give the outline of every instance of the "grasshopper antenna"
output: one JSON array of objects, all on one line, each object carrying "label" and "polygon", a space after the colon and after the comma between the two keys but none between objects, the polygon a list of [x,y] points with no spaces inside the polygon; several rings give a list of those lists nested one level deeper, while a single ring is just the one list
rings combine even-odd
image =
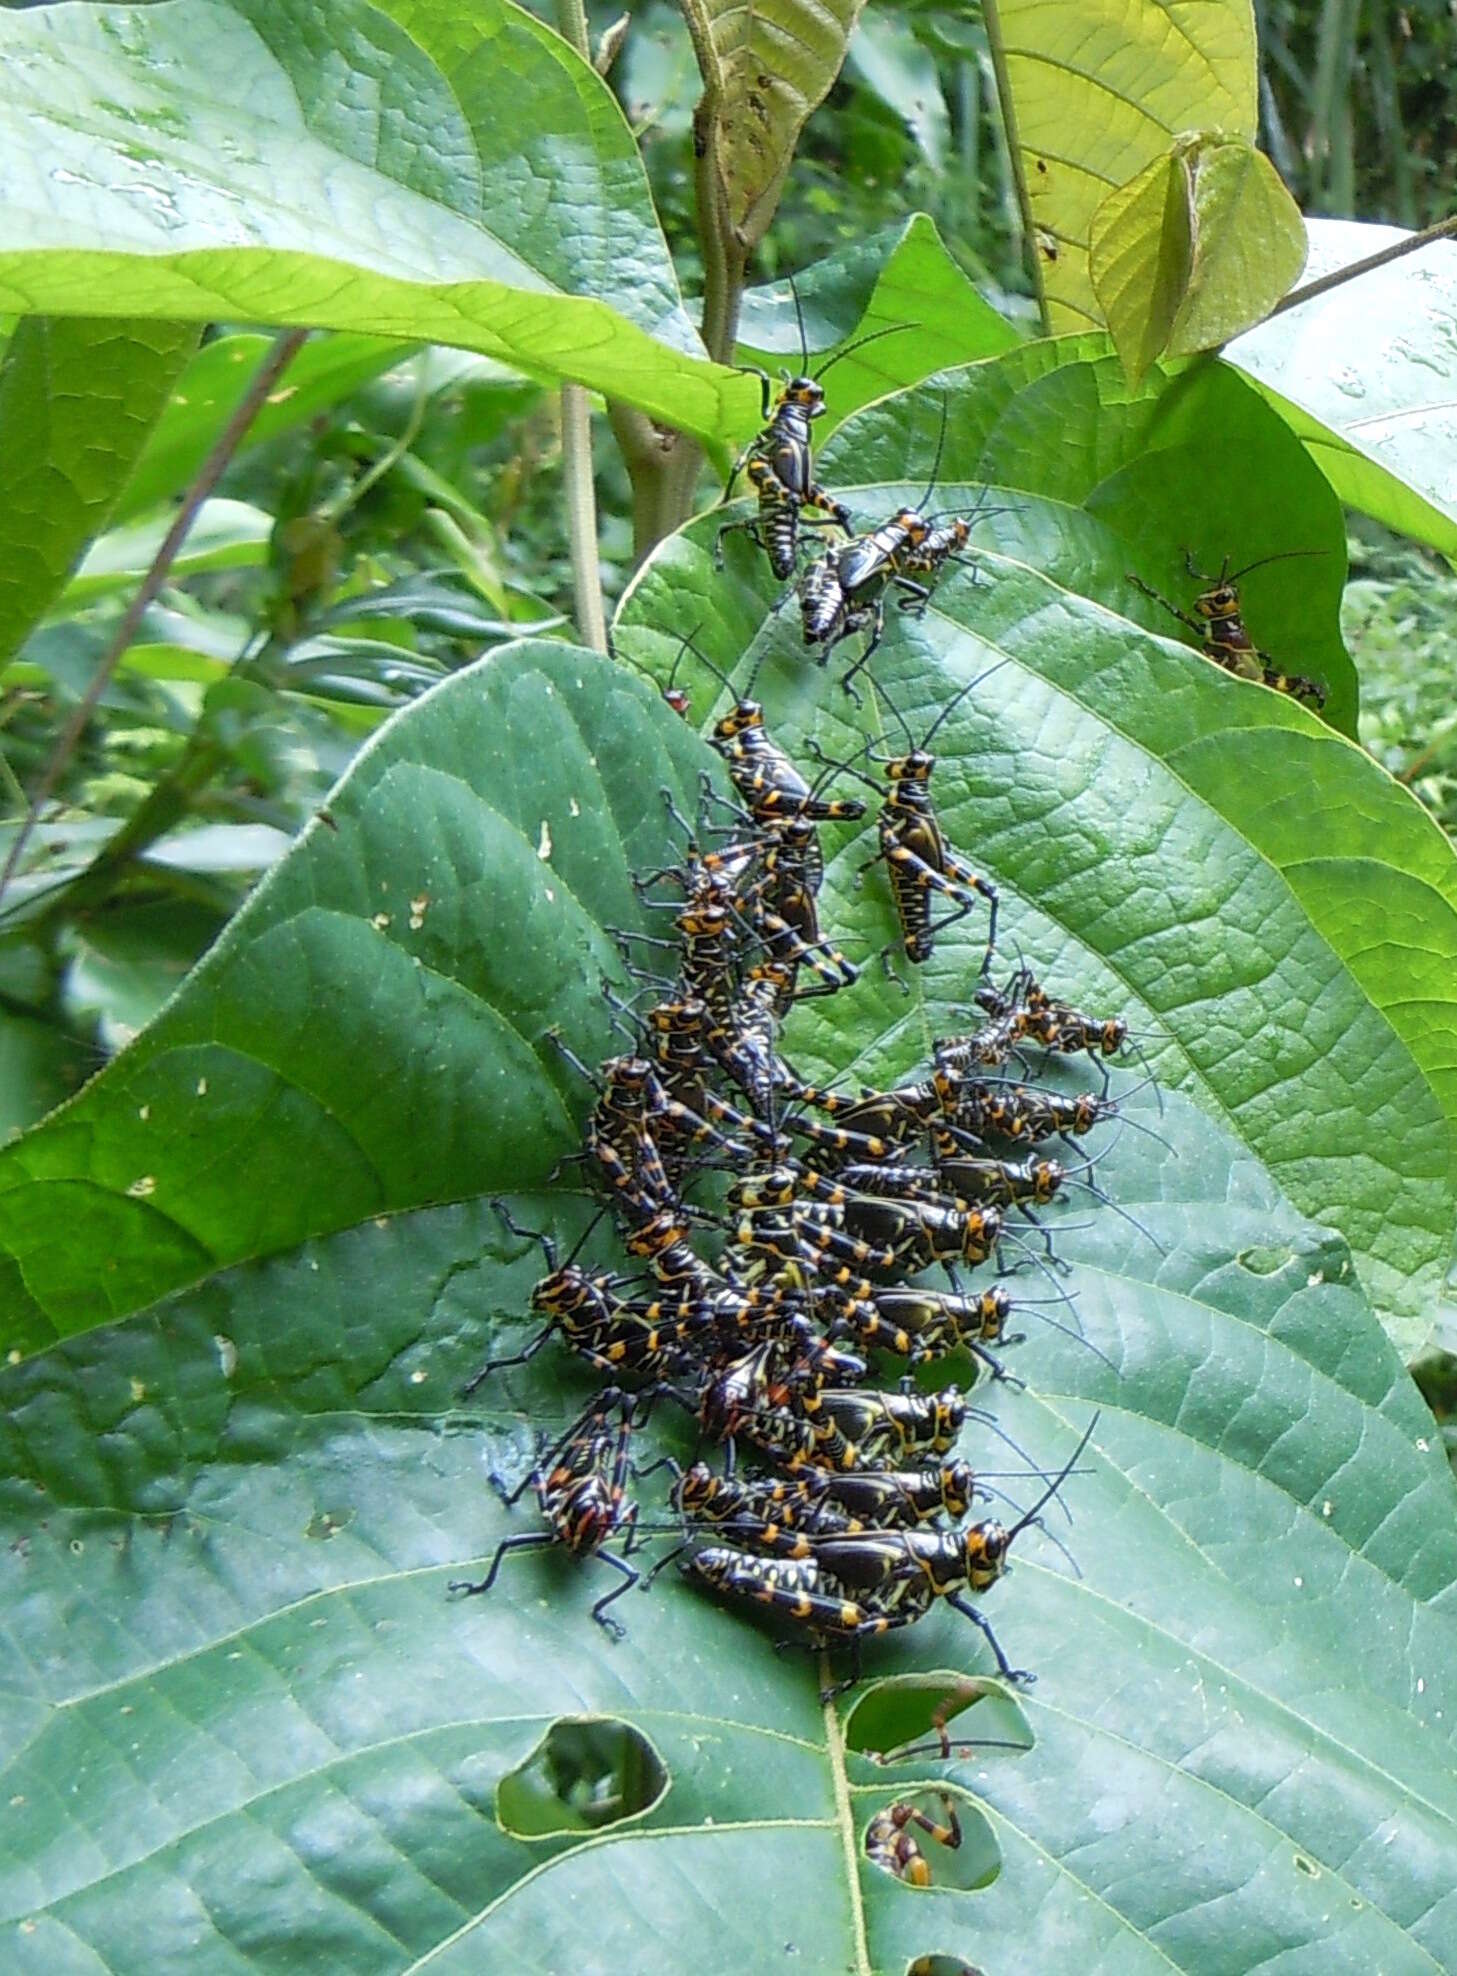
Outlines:
[{"label": "grasshopper antenna", "polygon": [[717,678],[726,691],[736,699],[740,697],[732,680],[718,665],[699,649],[694,641],[703,627],[701,622],[684,635],[669,675],[668,686],[664,690],[664,697],[675,689],[678,670],[684,656],[691,651],[695,659]]},{"label": "grasshopper antenna", "polygon": [[797,283],[792,274],[788,278],[801,348],[801,375],[807,374],[809,361],[805,323]]},{"label": "grasshopper antenna", "polygon": [[1058,1495],[1063,1484],[1072,1473],[1088,1446],[1101,1417],[1101,1412],[1095,1412],[1069,1460],[1053,1479],[1031,1510],[1024,1513],[1009,1533],[1009,1543],[1023,1529],[1038,1518],[1043,1508]]},{"label": "grasshopper antenna", "polygon": [[812,375],[817,382],[836,364],[853,353],[882,338],[907,331],[914,326],[907,323],[884,327],[857,338],[841,347],[817,370]]},{"label": "grasshopper antenna", "polygon": [[[882,679],[872,686],[872,691],[882,698],[894,717],[905,739],[907,753],[912,754],[917,751],[917,746],[908,724]],[[874,760],[885,759],[878,756],[871,750],[867,750],[868,758]]]},{"label": "grasshopper antenna", "polygon": [[[1044,1502],[1054,1495],[1064,1476],[1055,1476],[1044,1468],[1016,1439],[1005,1430],[993,1415],[981,1408],[968,1408],[968,1418],[989,1429],[1010,1448],[1023,1459],[1027,1466],[1020,1474],[1034,1477],[1053,1485]],[[1070,1525],[1073,1520],[1070,1512],[1059,1498],[1059,1505]],[[983,1472],[976,1469],[976,1478],[979,1483]]]},{"label": "grasshopper antenna", "polygon": [[943,392],[942,397],[939,430],[931,477],[927,484],[925,492],[917,506],[918,514],[923,511],[930,499],[936,485],[940,467],[948,419],[949,397]]},{"label": "grasshopper antenna", "polygon": [[1255,570],[1283,560],[1303,559],[1323,557],[1327,552],[1321,549],[1307,549],[1279,552],[1259,558],[1232,572],[1228,571],[1228,560],[1226,556],[1218,578],[1202,573],[1193,566],[1192,551],[1186,549],[1186,568],[1196,581],[1221,584],[1236,582]]},{"label": "grasshopper antenna", "polygon": [[1010,658],[1004,657],[985,669],[963,685],[941,709],[920,744],[922,752],[929,752],[931,742],[939,729],[962,700],[1001,669],[1010,663]]}]

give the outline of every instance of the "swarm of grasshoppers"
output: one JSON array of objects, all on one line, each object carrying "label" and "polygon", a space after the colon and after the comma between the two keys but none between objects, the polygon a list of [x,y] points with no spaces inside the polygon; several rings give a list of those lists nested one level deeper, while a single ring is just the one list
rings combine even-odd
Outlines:
[{"label": "swarm of grasshoppers", "polygon": [[[1078,1057],[1103,1065],[1132,1045],[1124,1018],[1088,1012],[1045,988],[1025,965],[997,980],[998,890],[958,852],[930,797],[934,738],[973,680],[918,734],[886,695],[904,744],[859,751],[882,769],[876,851],[900,925],[899,958],[923,966],[945,930],[984,905],[987,946],[968,987],[969,1029],[935,1038],[929,1066],[899,1082],[851,1094],[801,1074],[783,1035],[800,1004],[854,991],[864,964],[843,954],[822,913],[826,831],[864,823],[867,804],[843,788],[857,758],[803,767],[770,728],[763,705],[697,649],[692,633],[680,645],[664,690],[670,707],[691,718],[692,696],[678,679],[690,651],[728,699],[708,729],[728,786],[705,781],[695,815],[663,791],[670,859],[634,876],[642,923],[621,933],[622,977],[604,983],[604,1019],[619,1035],[596,1069],[551,1030],[541,1053],[577,1089],[585,1136],[575,1155],[601,1205],[571,1254],[498,1202],[504,1242],[539,1244],[546,1267],[529,1295],[540,1328],[477,1372],[466,1391],[527,1365],[555,1338],[605,1389],[508,1492],[512,1502],[534,1484],[543,1526],[501,1538],[482,1578],[454,1582],[464,1595],[490,1592],[516,1554],[554,1546],[617,1572],[591,1612],[615,1637],[633,1587],[650,1588],[673,1562],[694,1587],[771,1617],[787,1638],[820,1654],[826,1698],[859,1679],[864,1646],[945,1609],[971,1621],[1004,1680],[1034,1678],[1010,1660],[981,1607],[1031,1527],[1077,1568],[1048,1522],[1091,1445],[1096,1415],[1065,1459],[1050,1470],[1009,1437],[984,1402],[1005,1381],[1024,1314],[1088,1345],[1038,1211],[1076,1185],[1095,1194],[1083,1140],[1119,1110],[1108,1088],[1072,1094],[1040,1082],[1037,1062]],[[874,1832],[869,1856],[915,1886],[928,1870],[916,1834],[954,1843],[938,1826],[891,1806]],[[684,1420],[698,1443],[686,1459],[635,1460],[636,1437],[658,1416]],[[582,1247],[609,1217],[625,1253],[609,1263],[581,1262]],[[639,1485],[663,1469],[672,1476],[661,1513],[648,1512]],[[1013,1464],[990,1469],[971,1451],[998,1435]],[[1052,1294],[1023,1295],[1026,1270],[1041,1270]],[[830,1652],[849,1654],[848,1678],[834,1681]],[[638,1560],[655,1537],[669,1545],[646,1569]]]},{"label": "swarm of grasshoppers", "polygon": [[[1000,890],[954,843],[949,804],[932,799],[933,740],[981,681],[968,681],[919,732],[875,681],[901,738],[870,739],[846,760],[798,761],[755,696],[757,665],[742,686],[685,636],[663,686],[671,710],[692,721],[693,695],[678,677],[690,652],[723,695],[706,728],[724,776],[703,778],[697,807],[662,791],[670,858],[633,876],[640,922],[618,933],[621,969],[602,989],[616,1044],[594,1067],[552,1029],[540,1038],[542,1058],[575,1090],[584,1144],[561,1164],[583,1170],[600,1207],[569,1255],[498,1201],[503,1243],[539,1244],[546,1267],[528,1296],[539,1329],[480,1368],[465,1390],[518,1372],[557,1339],[604,1389],[506,1493],[513,1502],[534,1485],[543,1527],[499,1539],[484,1577],[452,1581],[460,1594],[487,1594],[516,1554],[553,1546],[616,1571],[591,1613],[615,1637],[630,1589],[650,1590],[670,1563],[697,1589],[771,1617],[789,1645],[816,1652],[826,1700],[859,1679],[864,1646],[943,1609],[970,1621],[1002,1678],[1023,1682],[981,1608],[1029,1528],[1078,1568],[1049,1523],[1091,1446],[1098,1415],[1052,1468],[1015,1442],[984,1403],[1006,1381],[1024,1314],[1102,1352],[1084,1333],[1040,1211],[1076,1186],[1102,1201],[1084,1141],[1118,1111],[1105,1068],[1133,1045],[1124,1017],[1087,1011],[1045,987],[1025,964],[998,981]],[[915,617],[968,545],[974,519],[929,511],[947,428],[944,403],[931,480],[919,502],[856,534],[849,509],[815,479],[810,436],[827,403],[821,379],[851,345],[811,374],[796,291],[803,368],[777,394],[762,373],[764,427],[736,463],[755,495],[755,513],[722,523],[714,544],[745,537],[798,599],[806,645],[823,661],[859,630],[871,636],[844,681],[849,692],[880,642],[889,599]],[[823,907],[827,857],[868,813],[845,779],[858,779],[876,800],[875,852],[900,934],[880,959],[924,968],[950,929],[984,909],[985,949],[964,993],[971,1026],[933,1038],[930,1063],[899,1081],[850,1093],[803,1074],[785,1040],[798,1008],[855,991],[865,958],[844,953]],[[944,1826],[907,1801],[886,1806],[866,1836],[868,1858],[913,1886],[931,1875],[921,1837],[954,1848],[960,1828],[950,1799]],[[634,1460],[635,1439],[659,1418],[679,1420],[697,1440],[685,1459]],[[1102,1090],[1069,1093],[1042,1080],[1038,1063],[1077,1058],[1104,1068]],[[605,1219],[623,1251],[608,1263],[578,1259]],[[662,1516],[647,1513],[640,1486],[667,1472]],[[998,1436],[1013,1465],[984,1466],[988,1436]],[[1051,1294],[1023,1295],[1027,1270],[1040,1270]],[[635,1560],[659,1536],[668,1545],[645,1570]],[[835,1682],[831,1651],[849,1654],[849,1677]],[[818,552],[800,568],[810,530]]]}]

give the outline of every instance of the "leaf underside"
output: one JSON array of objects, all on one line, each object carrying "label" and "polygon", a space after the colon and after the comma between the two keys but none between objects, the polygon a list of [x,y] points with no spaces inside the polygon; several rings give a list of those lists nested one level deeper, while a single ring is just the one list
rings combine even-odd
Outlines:
[{"label": "leaf underside", "polygon": [[685,313],[634,140],[607,86],[561,39],[509,0],[481,0],[467,18],[438,0],[342,0],[324,15],[301,0],[167,0],[153,7],[51,7],[0,16],[0,40],[12,86],[0,111],[0,144],[12,190],[0,223],[0,310],[165,315],[183,321],[297,324],[471,348],[539,377],[575,379],[703,436],[715,437],[751,416],[752,386],[706,361]]}]

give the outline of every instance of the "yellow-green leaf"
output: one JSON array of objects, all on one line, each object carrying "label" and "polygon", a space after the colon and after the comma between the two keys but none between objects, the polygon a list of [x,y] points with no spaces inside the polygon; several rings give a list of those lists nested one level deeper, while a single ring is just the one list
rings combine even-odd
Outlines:
[{"label": "yellow-green leaf", "polygon": [[1091,222],[1089,264],[1094,290],[1131,381],[1137,384],[1150,364],[1168,354],[1189,354],[1215,346],[1263,319],[1299,273],[1307,252],[1301,214],[1270,164],[1251,144],[1216,133],[1191,133],[1101,203]]},{"label": "yellow-green leaf", "polygon": [[1192,192],[1193,262],[1188,286],[1170,337],[1169,351],[1178,356],[1217,346],[1263,319],[1297,279],[1306,260],[1306,237],[1300,212],[1270,162],[1252,146],[1240,141],[1202,141],[1184,154]]},{"label": "yellow-green leaf", "polygon": [[1193,253],[1188,177],[1179,157],[1167,153],[1105,199],[1094,217],[1090,239],[1089,260],[1093,287],[1131,384],[1138,385],[1150,366],[1164,353],[1189,282]]},{"label": "yellow-green leaf", "polygon": [[1104,322],[1087,264],[1092,217],[1108,192],[1127,184],[1191,128],[1212,128],[1253,141],[1257,118],[1256,37],[1250,0],[1140,0],[1131,7],[1122,0],[984,0],[986,24],[1004,73],[1033,224],[1056,248],[1056,257],[1038,256],[1050,328],[1061,332]]}]

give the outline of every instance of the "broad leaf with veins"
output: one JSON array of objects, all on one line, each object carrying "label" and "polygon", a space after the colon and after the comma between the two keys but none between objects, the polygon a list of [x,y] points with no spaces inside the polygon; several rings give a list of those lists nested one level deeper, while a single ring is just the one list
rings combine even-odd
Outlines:
[{"label": "broad leaf with veins", "polygon": [[0,150],[11,193],[0,221],[0,311],[95,312],[315,326],[471,348],[540,378],[577,380],[710,439],[752,418],[753,385],[707,363],[685,313],[634,140],[606,83],[559,38],[511,0],[481,0],[464,13],[437,0],[338,0],[325,11],[296,0],[166,0],[159,6],[50,7],[0,14],[0,49],[11,85],[0,111]]},{"label": "broad leaf with veins", "polygon": [[[1290,1209],[1261,1160],[1197,1106],[1116,1072],[1128,1120],[1095,1135],[1096,1181],[1141,1227],[1087,1197],[1048,1214],[1076,1304],[1023,1313],[1030,1339],[1007,1354],[1027,1388],[981,1387],[1005,1440],[974,1422],[961,1449],[1025,1507],[1067,1455],[1096,1410],[1091,1447],[984,1607],[1035,1687],[1005,1695],[980,1633],[949,1611],[870,1651],[870,1686],[826,1713],[815,1669],[672,1575],[619,1601],[629,1637],[614,1646],[587,1616],[607,1572],[552,1555],[512,1554],[487,1599],[447,1594],[534,1516],[497,1498],[592,1388],[555,1345],[459,1402],[468,1372],[529,1339],[536,1245],[511,1235],[479,1191],[512,1187],[515,1218],[573,1240],[588,1207],[545,1171],[571,1143],[587,1097],[544,1040],[551,1026],[589,1058],[612,1047],[597,976],[616,967],[609,926],[641,923],[627,875],[671,851],[660,784],[690,803],[704,751],[627,669],[565,647],[521,644],[454,678],[390,723],[172,1005],[77,1101],[8,1154],[9,1229],[65,1232],[16,1256],[38,1353],[2,1374],[0,1608],[8,1651],[0,1942],[16,1971],[231,1969],[299,1963],[378,1970],[617,1968],[673,1976],[689,1939],[705,1968],[899,1970],[926,1954],[987,1967],[1207,1970],[1237,1940],[1240,1967],[1452,1968],[1457,1808],[1450,1751],[1457,1544],[1452,1485],[1425,1411],[1360,1294],[1346,1246]],[[1089,856],[1108,829],[1052,690],[1023,671],[1020,688],[942,729],[943,812],[968,852],[996,851],[1012,941],[1057,984],[1136,1010],[1097,950],[1030,902],[1058,844],[1092,894]],[[904,1067],[964,989],[978,929],[947,940],[910,1004],[872,964],[887,919],[874,874],[853,898],[841,843],[826,896],[834,930],[868,966],[858,986],[796,1019],[792,1046],[815,1065]],[[644,624],[647,602],[724,606],[705,636],[726,664],[747,589],[679,542],[649,571],[618,626],[624,650],[666,664],[676,641]],[[943,1786],[960,1808],[963,1854],[924,1844],[939,1893],[914,1892],[866,1859],[866,1826],[897,1797],[939,1808]],[[982,637],[937,614],[938,649],[897,637],[883,676],[917,723],[988,655]],[[846,742],[836,688],[776,661],[762,674],[773,720]],[[952,1733],[1004,1745],[885,1764],[866,1754],[918,1741],[945,1694],[966,1702]],[[1134,813],[1158,783],[1105,743],[1104,769]],[[1229,998],[1209,942],[1179,962],[1219,1011]],[[1007,778],[1007,753],[1035,716],[1041,740],[1025,774]],[[1199,666],[1122,630],[1142,669]],[[661,1409],[642,1454],[686,1444]],[[633,1484],[651,1516],[662,1481]],[[701,722],[716,688],[695,672]]]}]

